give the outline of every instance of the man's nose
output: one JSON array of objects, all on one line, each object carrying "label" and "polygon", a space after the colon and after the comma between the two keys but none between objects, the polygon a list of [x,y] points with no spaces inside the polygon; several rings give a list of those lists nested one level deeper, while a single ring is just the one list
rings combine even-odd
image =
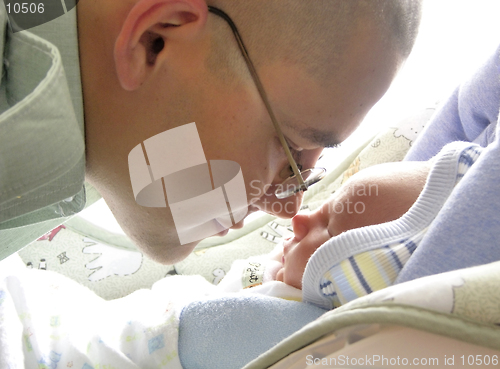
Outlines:
[{"label": "man's nose", "polygon": [[305,214],[296,214],[292,219],[292,226],[295,238],[299,241],[307,235],[309,231],[309,215]]}]

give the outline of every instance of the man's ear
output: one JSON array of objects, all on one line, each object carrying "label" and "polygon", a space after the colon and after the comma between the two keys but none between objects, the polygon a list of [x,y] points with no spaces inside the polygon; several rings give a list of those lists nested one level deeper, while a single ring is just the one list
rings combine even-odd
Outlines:
[{"label": "man's ear", "polygon": [[137,89],[147,78],[150,73],[161,61],[161,56],[168,44],[169,40],[174,37],[192,38],[196,36],[205,24],[208,12],[207,4],[202,0],[139,0],[135,6],[131,9],[126,18],[115,44],[114,56],[117,73],[121,86],[126,90],[131,91]]}]

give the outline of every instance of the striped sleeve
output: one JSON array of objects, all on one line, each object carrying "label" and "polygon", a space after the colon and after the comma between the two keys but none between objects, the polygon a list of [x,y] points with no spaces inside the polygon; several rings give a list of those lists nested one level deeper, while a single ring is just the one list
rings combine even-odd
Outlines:
[{"label": "striped sleeve", "polygon": [[320,289],[324,297],[332,300],[333,307],[337,307],[347,302],[375,291],[389,286],[393,284],[397,276],[415,249],[425,233],[425,230],[410,239],[396,242],[392,244],[387,244],[380,248],[352,256],[331,267],[323,276],[320,281]]}]

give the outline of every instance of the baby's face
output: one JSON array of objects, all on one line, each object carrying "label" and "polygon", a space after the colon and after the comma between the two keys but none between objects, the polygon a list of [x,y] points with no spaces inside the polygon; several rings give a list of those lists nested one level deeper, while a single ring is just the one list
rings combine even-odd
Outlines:
[{"label": "baby's face", "polygon": [[291,220],[295,237],[284,240],[283,267],[275,278],[297,288],[302,288],[302,277],[308,260],[315,250],[332,237],[351,229],[392,221],[402,216],[413,204],[423,189],[429,172],[432,166],[432,162],[403,162],[382,164],[365,169],[354,175],[323,204],[321,208],[309,214],[298,214]]},{"label": "baby's face", "polygon": [[297,288],[302,289],[302,278],[307,262],[316,249],[332,237],[338,233],[335,228],[334,219],[336,213],[331,211],[333,202],[332,198],[315,211],[307,214],[297,214],[292,220],[292,224],[294,236],[285,240],[282,260],[283,266],[278,272],[275,279]]}]

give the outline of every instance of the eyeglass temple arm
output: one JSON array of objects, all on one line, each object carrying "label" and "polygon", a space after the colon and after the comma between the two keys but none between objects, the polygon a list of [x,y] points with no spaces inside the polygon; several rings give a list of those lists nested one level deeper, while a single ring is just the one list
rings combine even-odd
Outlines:
[{"label": "eyeglass temple arm", "polygon": [[283,134],[268,100],[267,95],[259,78],[255,68],[250,58],[247,50],[240,36],[235,24],[227,14],[221,10],[212,6],[208,6],[209,11],[217,15],[225,20],[231,28],[238,44],[241,52],[245,60],[253,80],[262,99],[269,113],[270,117],[279,139],[283,147],[288,160],[294,174],[297,178],[299,183],[299,190],[307,190],[308,186],[304,181],[289,149],[289,146]]}]

